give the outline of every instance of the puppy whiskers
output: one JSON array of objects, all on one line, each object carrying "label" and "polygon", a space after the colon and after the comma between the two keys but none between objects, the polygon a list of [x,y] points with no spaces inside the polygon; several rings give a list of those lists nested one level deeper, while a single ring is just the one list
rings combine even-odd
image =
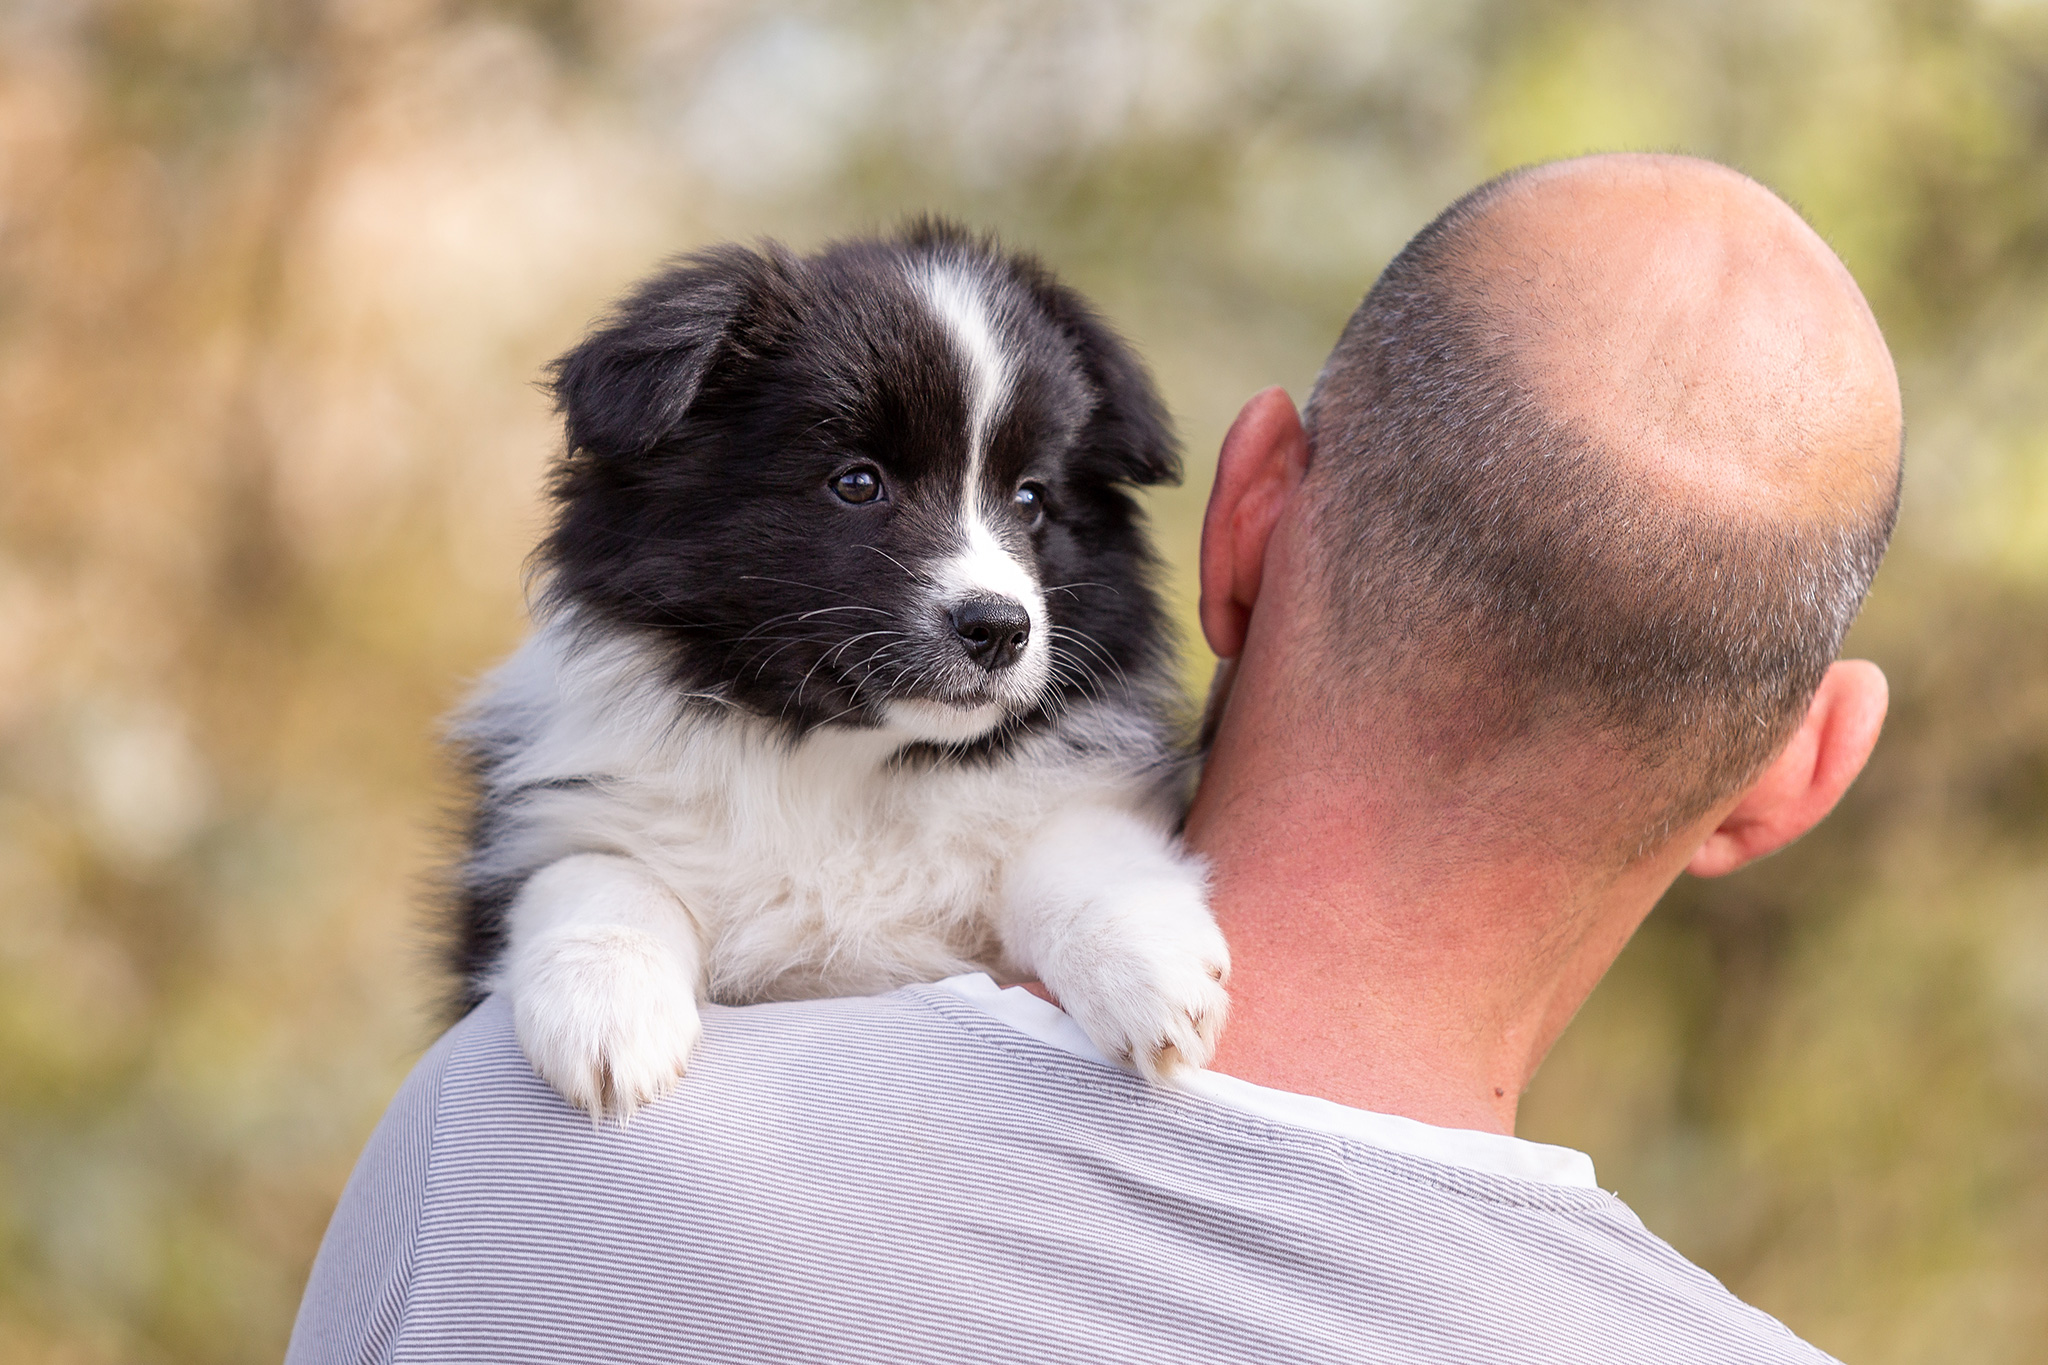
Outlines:
[{"label": "puppy whiskers", "polygon": [[861,547],[881,555],[905,574],[912,582],[928,586],[931,582],[930,576],[911,569],[886,551],[875,545],[868,544]]}]

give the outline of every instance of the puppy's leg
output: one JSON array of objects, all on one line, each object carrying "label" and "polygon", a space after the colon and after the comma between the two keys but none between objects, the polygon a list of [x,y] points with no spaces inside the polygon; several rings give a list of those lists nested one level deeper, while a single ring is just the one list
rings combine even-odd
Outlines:
[{"label": "puppy's leg", "polygon": [[1119,808],[1089,805],[1066,812],[1048,822],[1006,869],[1003,890],[1004,939],[1018,965],[1037,974],[1104,1053],[1155,1079],[1182,1066],[1201,1068],[1211,1059],[1227,1013],[1228,949],[1206,906],[1205,875],[1199,860],[1178,850],[1158,828]]},{"label": "puppy's leg", "polygon": [[509,911],[510,940],[498,983],[511,997],[518,1038],[537,1072],[569,1100],[600,1118],[608,1114],[624,1119],[671,1088],[687,1064],[701,1031],[697,1004],[703,952],[697,928],[681,902],[642,865],[626,857],[582,853],[551,864],[529,879]]}]

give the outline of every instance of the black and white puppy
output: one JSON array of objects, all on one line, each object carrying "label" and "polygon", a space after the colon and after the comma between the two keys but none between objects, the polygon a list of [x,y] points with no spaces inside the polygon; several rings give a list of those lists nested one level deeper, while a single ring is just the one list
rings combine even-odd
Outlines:
[{"label": "black and white puppy", "polygon": [[1129,488],[1179,477],[1165,411],[1140,363],[1084,302],[1035,263],[943,224],[916,223],[895,239],[846,241],[809,257],[723,246],[652,277],[553,371],[568,447],[554,474],[555,526],[542,548],[536,629],[455,722],[480,785],[455,937],[467,1002],[506,991],[523,1046],[542,1077],[592,1113],[625,1115],[670,1088],[693,1052],[702,999],[733,1003],[872,992],[979,968],[1045,982],[1101,1048],[1149,1075],[1208,1061],[1226,1012],[1227,950],[1205,907],[1203,868],[1174,842],[1188,778],[1168,629],[1151,581],[1154,562]]}]

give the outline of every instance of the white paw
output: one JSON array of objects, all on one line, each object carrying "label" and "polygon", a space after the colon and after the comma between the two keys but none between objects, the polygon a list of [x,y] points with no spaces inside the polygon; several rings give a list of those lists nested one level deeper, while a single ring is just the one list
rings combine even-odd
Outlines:
[{"label": "white paw", "polygon": [[1104,1054],[1156,1081],[1182,1068],[1201,1069],[1212,1059],[1228,1012],[1229,955],[1223,937],[1208,914],[1199,886],[1156,884],[1112,891],[1080,918],[1058,950],[1058,970],[1046,969],[1046,984]]},{"label": "white paw", "polygon": [[611,1115],[622,1122],[672,1088],[685,1069],[701,1033],[695,982],[667,946],[650,934],[616,925],[559,930],[522,947],[507,973],[517,1035],[535,1070],[567,1099],[600,1119]]}]

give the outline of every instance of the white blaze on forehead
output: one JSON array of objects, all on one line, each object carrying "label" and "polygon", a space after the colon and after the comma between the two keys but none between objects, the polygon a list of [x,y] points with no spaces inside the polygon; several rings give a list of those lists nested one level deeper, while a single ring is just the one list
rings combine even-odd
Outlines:
[{"label": "white blaze on forehead", "polygon": [[936,726],[914,706],[894,705],[890,716],[895,724],[928,738],[954,741],[992,726],[1006,710],[1036,703],[1051,669],[1046,602],[1032,567],[1004,545],[985,517],[1000,514],[982,506],[980,485],[989,436],[1012,394],[1013,363],[996,331],[996,316],[985,288],[969,269],[930,260],[911,267],[909,278],[946,331],[962,373],[967,401],[967,450],[958,515],[960,549],[933,566],[933,605],[942,613],[974,598],[1001,597],[1020,604],[1032,623],[1023,654],[1000,675],[1002,705],[977,707],[951,716],[946,726]]},{"label": "white blaze on forehead", "polygon": [[963,362],[968,402],[968,465],[963,482],[963,507],[970,522],[974,517],[979,478],[988,434],[1010,391],[1010,364],[994,331],[986,297],[978,282],[957,267],[929,261],[911,272],[914,284],[946,328]]}]

